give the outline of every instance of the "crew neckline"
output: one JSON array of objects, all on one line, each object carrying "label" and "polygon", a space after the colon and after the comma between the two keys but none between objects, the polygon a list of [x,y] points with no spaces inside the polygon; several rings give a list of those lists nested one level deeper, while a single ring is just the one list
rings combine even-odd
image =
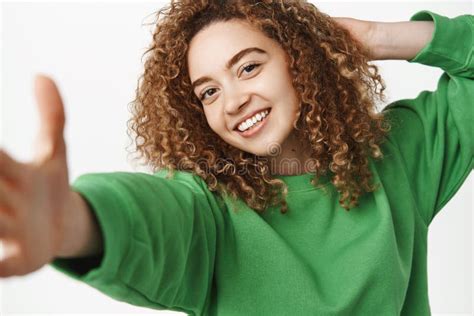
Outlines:
[{"label": "crew neckline", "polygon": [[[273,175],[274,178],[280,179],[286,183],[288,187],[288,192],[297,192],[302,191],[319,190],[311,182],[315,175],[315,173],[305,173],[298,175]],[[319,180],[318,184],[322,184],[327,182],[329,176],[325,175],[326,176],[320,176],[320,180]]]}]

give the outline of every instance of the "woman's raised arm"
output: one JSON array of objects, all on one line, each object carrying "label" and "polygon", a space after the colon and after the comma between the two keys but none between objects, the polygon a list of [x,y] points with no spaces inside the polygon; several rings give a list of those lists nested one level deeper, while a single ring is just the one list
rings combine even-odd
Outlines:
[{"label": "woman's raised arm", "polygon": [[429,42],[433,35],[434,29],[434,23],[431,21],[413,21],[391,22],[383,22],[367,21],[350,18],[337,17],[333,19],[340,25],[349,31],[370,53],[370,57],[374,60],[382,60],[395,59],[408,60],[414,58],[421,49]]}]

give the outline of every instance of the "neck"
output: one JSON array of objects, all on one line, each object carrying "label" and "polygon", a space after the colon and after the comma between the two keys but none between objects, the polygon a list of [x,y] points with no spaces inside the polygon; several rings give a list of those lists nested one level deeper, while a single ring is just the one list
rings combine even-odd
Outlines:
[{"label": "neck", "polygon": [[272,174],[277,175],[298,175],[310,172],[313,166],[310,154],[308,148],[296,136],[294,132],[292,132],[281,146],[280,152],[273,156],[269,156]]}]

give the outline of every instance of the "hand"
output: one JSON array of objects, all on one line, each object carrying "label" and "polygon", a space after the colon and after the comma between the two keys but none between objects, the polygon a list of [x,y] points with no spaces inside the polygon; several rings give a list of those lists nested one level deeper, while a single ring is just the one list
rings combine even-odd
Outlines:
[{"label": "hand", "polygon": [[35,144],[36,148],[34,159],[31,163],[21,163],[16,161],[1,149],[0,154],[0,239],[4,245],[5,258],[0,263],[0,277],[23,275],[34,271],[51,261],[61,246],[64,208],[66,208],[71,194],[69,187],[66,154],[66,147],[63,135],[65,120],[63,105],[58,91],[53,81],[45,76],[36,76],[35,81],[35,93],[40,116],[40,130]]},{"label": "hand", "polygon": [[349,32],[353,38],[357,41],[368,51],[370,59],[378,59],[376,48],[378,41],[379,32],[378,31],[378,26],[377,22],[368,21],[360,20],[352,18],[338,17],[333,17],[334,21]]}]

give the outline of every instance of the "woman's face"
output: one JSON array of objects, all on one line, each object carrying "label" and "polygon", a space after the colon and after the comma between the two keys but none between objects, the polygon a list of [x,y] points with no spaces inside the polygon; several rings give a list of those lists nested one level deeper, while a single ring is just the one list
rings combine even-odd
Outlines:
[{"label": "woman's face", "polygon": [[[193,93],[201,100],[207,121],[212,130],[229,144],[242,150],[256,155],[265,156],[270,154],[269,149],[282,146],[293,129],[293,124],[296,119],[299,106],[296,93],[292,85],[285,52],[279,44],[245,22],[236,19],[229,21],[213,23],[196,34],[190,43],[188,54],[189,75],[194,87]],[[250,120],[254,125],[248,129]]]}]

